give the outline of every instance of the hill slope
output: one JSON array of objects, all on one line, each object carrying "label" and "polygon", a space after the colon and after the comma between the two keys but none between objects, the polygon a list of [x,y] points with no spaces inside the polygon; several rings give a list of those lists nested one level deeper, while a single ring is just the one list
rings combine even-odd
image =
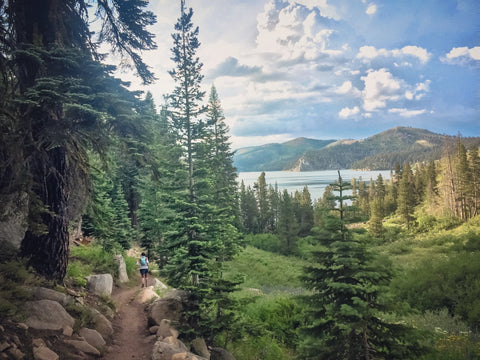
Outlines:
[{"label": "hill slope", "polygon": [[279,144],[277,143],[251,147],[242,148],[236,151],[234,155],[234,164],[238,171],[274,171],[283,170],[289,164],[298,159],[301,155],[310,150],[321,149],[336,140],[317,140],[305,138],[298,138],[287,142]]},{"label": "hill slope", "polygon": [[[276,170],[303,171],[349,169],[366,169],[377,170],[394,168],[396,163],[427,161],[440,159],[444,146],[449,143],[453,143],[457,138],[452,136],[436,134],[427,130],[407,127],[396,127],[362,140],[327,140],[323,141],[301,138],[282,144],[271,144],[255,147],[239,149],[234,157],[234,163],[239,171],[272,171]],[[473,145],[480,146],[480,137],[473,138],[462,138],[462,142],[468,147]]]},{"label": "hill slope", "polygon": [[[360,141],[350,142],[336,142],[323,149],[307,152],[286,169],[290,170],[303,171],[322,170],[345,169],[349,168],[378,170],[383,169],[392,169],[396,163],[427,161],[435,160],[440,158],[445,145],[455,141],[455,137],[437,134],[423,129],[396,127]],[[462,141],[468,146],[472,144],[480,144],[480,138],[463,138]]]}]

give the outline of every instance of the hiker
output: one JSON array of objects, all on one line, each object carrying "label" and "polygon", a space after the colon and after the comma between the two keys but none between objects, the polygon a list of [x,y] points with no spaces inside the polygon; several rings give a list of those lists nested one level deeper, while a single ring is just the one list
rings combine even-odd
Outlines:
[{"label": "hiker", "polygon": [[140,265],[140,271],[142,284],[142,288],[145,287],[147,287],[147,281],[148,267],[149,261],[145,253],[142,252],[140,259],[137,261],[137,265]]}]

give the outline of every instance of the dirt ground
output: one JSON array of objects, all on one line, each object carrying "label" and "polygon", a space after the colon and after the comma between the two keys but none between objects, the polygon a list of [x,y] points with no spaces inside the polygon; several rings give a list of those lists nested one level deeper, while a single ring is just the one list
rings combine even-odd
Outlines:
[{"label": "dirt ground", "polygon": [[114,334],[113,341],[108,353],[102,358],[105,360],[150,360],[154,340],[150,336],[147,326],[147,317],[144,305],[134,301],[134,297],[139,289],[139,285],[133,287],[123,287],[115,288],[112,294],[113,299],[117,305],[118,312],[113,322]]}]

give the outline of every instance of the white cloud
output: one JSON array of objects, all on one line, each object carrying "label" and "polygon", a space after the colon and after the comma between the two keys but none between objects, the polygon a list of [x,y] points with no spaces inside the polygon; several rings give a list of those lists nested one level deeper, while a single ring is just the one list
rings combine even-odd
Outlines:
[{"label": "white cloud", "polygon": [[335,93],[342,95],[349,95],[355,97],[360,97],[362,92],[353,86],[351,81],[345,81],[342,85],[335,89]]},{"label": "white cloud", "polygon": [[343,53],[343,50],[329,48],[328,43],[331,36],[335,31],[327,26],[321,21],[321,16],[317,11],[310,9],[301,3],[308,3],[312,7],[315,3],[319,6],[327,1],[311,1],[285,2],[270,0],[265,6],[264,11],[257,16],[257,28],[258,34],[256,40],[258,53],[272,54],[282,60],[304,59],[309,60],[313,60],[322,55],[336,56]]},{"label": "white cloud", "polygon": [[365,84],[365,88],[362,92],[363,98],[363,108],[368,112],[374,111],[380,108],[386,107],[386,101],[395,101],[401,98],[402,94],[402,89],[406,87],[406,85],[403,80],[394,78],[392,74],[385,69],[381,69],[376,71],[370,70],[366,76],[361,77]]},{"label": "white cloud", "polygon": [[367,8],[366,10],[366,14],[371,15],[375,14],[377,10],[377,8],[376,4],[372,3],[370,3]]},{"label": "white cloud", "polygon": [[463,64],[474,61],[480,61],[480,46],[470,48],[466,47],[461,47],[453,48],[446,56],[441,58],[441,62],[452,64]]},{"label": "white cloud", "polygon": [[352,116],[357,115],[360,111],[359,107],[357,106],[352,107],[354,108],[350,108],[346,107],[342,109],[341,110],[338,115],[340,116],[338,117],[345,119]]},{"label": "white cloud", "polygon": [[419,110],[409,110],[405,108],[393,108],[388,110],[389,113],[396,113],[403,117],[409,118],[423,114],[427,112],[425,109]]},{"label": "white cloud", "polygon": [[335,7],[331,5],[329,5],[327,0],[289,0],[291,4],[292,3],[295,3],[300,4],[305,6],[311,10],[314,8],[317,8],[323,16],[339,20],[339,16],[338,15]]},{"label": "white cloud", "polygon": [[400,58],[410,56],[416,58],[424,65],[430,59],[431,55],[427,50],[420,47],[414,46],[406,46],[400,49],[389,50],[382,48],[378,49],[373,46],[362,46],[359,51],[356,57],[364,62],[368,62],[378,57],[389,57]]}]

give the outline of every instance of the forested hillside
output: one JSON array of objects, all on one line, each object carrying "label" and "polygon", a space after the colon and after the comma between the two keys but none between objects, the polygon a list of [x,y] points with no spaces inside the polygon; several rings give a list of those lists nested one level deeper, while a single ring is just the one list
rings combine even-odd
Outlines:
[{"label": "forested hillside", "polygon": [[[295,171],[335,170],[340,169],[362,169],[379,170],[392,169],[396,163],[410,162],[410,163],[439,160],[446,145],[455,143],[455,137],[433,133],[427,130],[403,127],[397,127],[361,140],[328,140],[324,142],[317,140],[308,140],[322,146],[310,147],[304,147],[304,141],[293,140],[282,144],[270,144],[257,147],[242,148],[236,151],[234,158],[234,165],[241,171],[272,171],[276,170]],[[462,139],[467,146],[480,144],[480,138]],[[285,156],[287,149],[289,155]]]},{"label": "forested hillside", "polygon": [[303,138],[298,138],[287,142],[279,144],[269,144],[261,146],[247,147],[236,150],[234,156],[234,164],[238,171],[278,171],[282,170],[290,163],[306,152],[306,151],[320,149],[335,141],[333,140],[318,140]]},{"label": "forested hillside", "polygon": [[[478,325],[480,321],[480,171],[479,138],[450,137],[412,128],[396,128],[361,141],[339,142],[298,139],[289,143],[244,151],[245,160],[252,156],[274,167],[304,153],[297,170],[362,167],[393,169],[389,182],[380,177],[368,183],[359,179],[345,184],[339,171],[338,180],[327,188],[322,198],[313,204],[308,187],[292,194],[267,184],[263,172],[253,187],[238,184],[227,126],[219,94],[213,85],[205,92],[199,50],[199,30],[194,24],[194,12],[181,1],[178,20],[172,19],[172,33],[164,36],[172,40],[170,74],[174,88],[162,104],[155,104],[153,94],[129,90],[128,84],[113,76],[115,67],[102,63],[97,41],[104,41],[122,56],[121,64],[130,64],[146,84],[154,81],[154,75],[143,62],[139,52],[155,48],[154,36],[145,29],[156,22],[145,1],[23,1],[1,2],[0,104],[0,209],[2,229],[0,263],[0,282],[0,321],[22,330],[22,306],[28,299],[18,283],[29,270],[64,293],[85,293],[85,280],[78,270],[83,265],[101,271],[105,264],[134,245],[141,247],[166,283],[185,294],[178,326],[179,338],[188,345],[199,338],[210,348],[225,347],[239,360],[326,359],[419,359],[423,360],[478,359],[480,339]],[[71,262],[70,245],[87,239],[99,258]],[[97,38],[90,27],[92,13],[101,26]]]}]

